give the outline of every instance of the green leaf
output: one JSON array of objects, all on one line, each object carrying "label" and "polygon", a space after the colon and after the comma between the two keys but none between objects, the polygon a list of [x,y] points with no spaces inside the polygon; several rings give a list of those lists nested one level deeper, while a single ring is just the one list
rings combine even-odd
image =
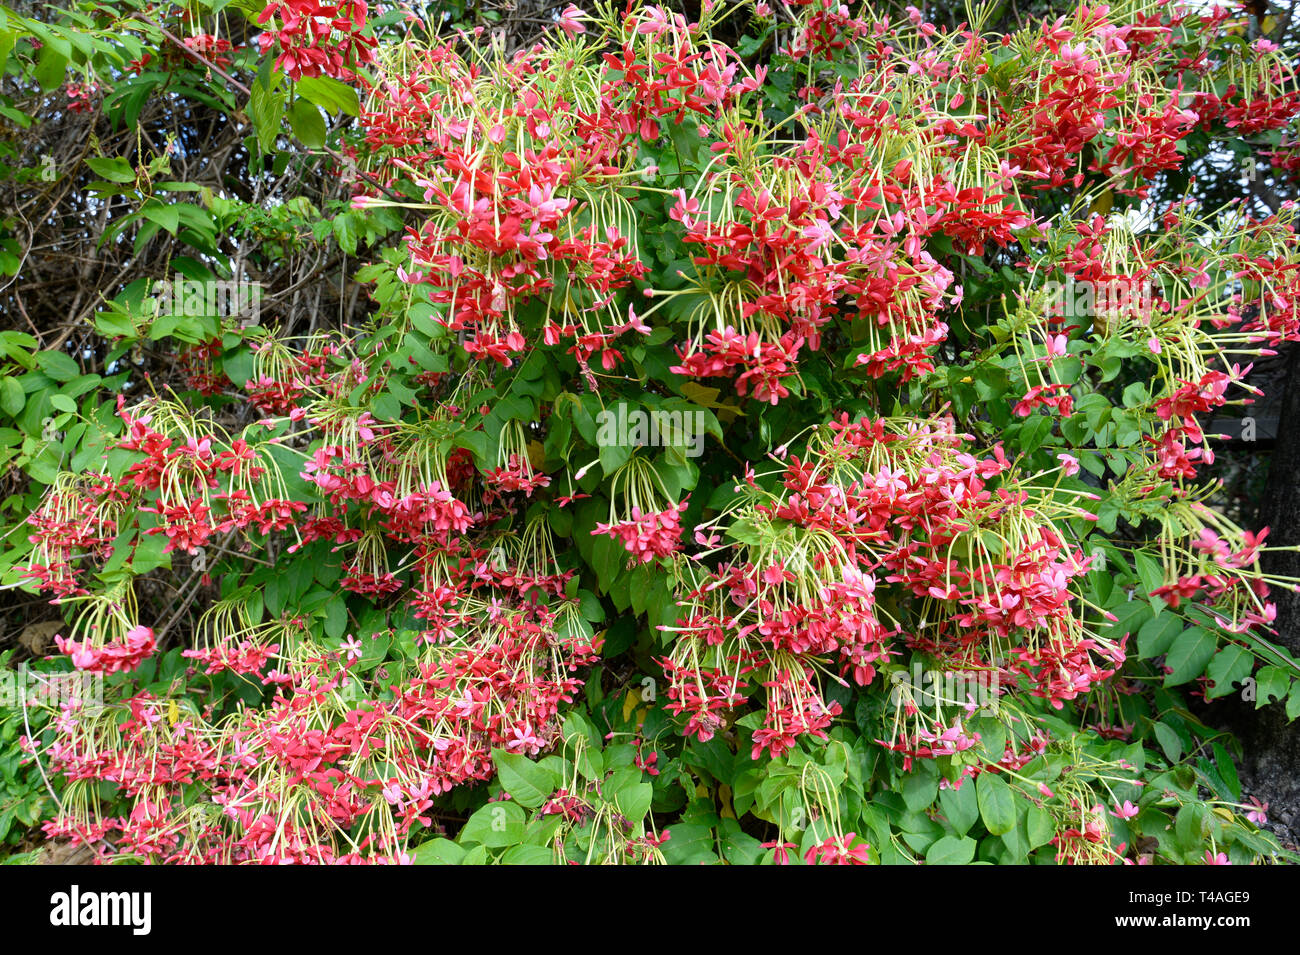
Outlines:
[{"label": "green leaf", "polygon": [[345,213],[332,219],[332,231],[341,249],[349,255],[355,254],[358,246],[358,232],[354,216],[350,213]]},{"label": "green leaf", "polygon": [[25,393],[17,378],[9,375],[0,380],[0,408],[11,416],[15,417],[21,413],[26,403]]},{"label": "green leaf", "polygon": [[503,865],[525,865],[529,866],[554,864],[554,852],[549,846],[529,845],[519,845],[510,849],[502,856],[501,861]]},{"label": "green leaf", "polygon": [[976,789],[980,815],[990,833],[1000,835],[1013,829],[1016,821],[1014,799],[1011,789],[1004,780],[986,771],[976,778]]},{"label": "green leaf", "polygon": [[605,476],[611,475],[626,463],[631,456],[633,450],[630,446],[614,442],[602,443],[599,449],[599,455],[602,471]]},{"label": "green leaf", "polygon": [[643,782],[628,786],[620,790],[614,800],[622,815],[634,826],[640,823],[645,817],[649,810],[653,796],[653,786],[649,783]]},{"label": "green leaf", "polygon": [[427,841],[416,848],[412,854],[415,865],[459,865],[467,854],[467,849],[445,838],[440,837]]},{"label": "green leaf", "polygon": [[1184,624],[1181,618],[1171,613],[1164,613],[1147,621],[1139,630],[1137,636],[1137,645],[1139,657],[1143,659],[1149,659],[1166,654],[1183,629]]},{"label": "green leaf", "polygon": [[86,163],[95,174],[106,180],[117,183],[134,183],[136,179],[136,172],[125,158],[117,157],[109,158],[91,157],[86,159]]},{"label": "green leaf", "polygon": [[178,208],[172,205],[165,205],[152,200],[141,208],[141,212],[144,217],[160,226],[172,235],[176,234],[180,221],[180,212]]},{"label": "green leaf", "polygon": [[516,845],[522,841],[525,827],[525,814],[521,807],[510,801],[498,801],[483,806],[471,816],[459,836],[458,841],[463,845],[467,843],[477,843],[486,847],[495,848]]},{"label": "green leaf", "polygon": [[[142,534],[138,539],[137,547],[130,558],[132,571],[138,575],[142,575],[160,567],[170,566],[171,560],[170,555],[163,552],[168,540],[163,534]],[[188,555],[182,555],[182,559],[189,560]]]},{"label": "green leaf", "polygon": [[82,372],[75,360],[65,353],[56,351],[45,351],[37,353],[36,360],[38,367],[52,378],[59,381],[68,381],[79,376]]},{"label": "green leaf", "polygon": [[1293,720],[1300,716],[1300,680],[1292,683],[1291,691],[1287,699],[1285,710],[1288,720]]},{"label": "green leaf", "polygon": [[46,45],[41,51],[33,76],[43,91],[49,92],[62,85],[65,78],[68,60],[67,56],[59,52],[52,46]]},{"label": "green leaf", "polygon": [[1051,431],[1053,419],[1046,415],[1039,414],[1030,417],[1023,426],[1020,432],[1020,444],[1023,451],[1027,453],[1037,450]]},{"label": "green leaf", "polygon": [[1289,675],[1283,668],[1273,665],[1267,665],[1261,668],[1256,675],[1256,709],[1276,700],[1280,701],[1287,694],[1291,679]]},{"label": "green leaf", "polygon": [[945,816],[958,835],[964,835],[979,818],[979,811],[974,783],[968,781],[959,789],[944,788],[939,791],[939,802]]},{"label": "green leaf", "polygon": [[248,113],[253,123],[258,144],[263,153],[268,153],[272,151],[281,127],[281,122],[284,112],[285,96],[283,92],[273,90],[260,77],[252,86],[248,108]]},{"label": "green leaf", "polygon": [[1025,827],[1029,851],[1035,849],[1050,842],[1055,835],[1055,827],[1051,814],[1041,807],[1031,803],[1028,806],[1025,818]]},{"label": "green leaf", "polygon": [[[341,637],[347,629],[348,615],[345,601],[340,594],[335,594],[325,605],[325,616],[324,629],[327,636],[333,638]],[[304,560],[302,563],[307,564]]]},{"label": "green leaf", "polygon": [[1241,802],[1241,783],[1235,766],[1226,748],[1221,743],[1215,742],[1213,746],[1215,761],[1220,776],[1228,787],[1232,797],[1236,802]]},{"label": "green leaf", "polygon": [[926,855],[926,865],[965,865],[970,863],[974,858],[977,845],[976,841],[968,837],[947,835],[941,838],[928,848]]},{"label": "green leaf", "polygon": [[359,101],[355,89],[335,79],[324,77],[299,79],[295,89],[300,96],[333,114],[341,112],[353,117],[359,116]]},{"label": "green leaf", "polygon": [[1217,640],[1214,634],[1199,627],[1192,627],[1180,634],[1166,654],[1166,666],[1173,670],[1166,676],[1163,685],[1167,687],[1181,685],[1201,675],[1214,655],[1217,644]]},{"label": "green leaf", "polygon": [[1218,651],[1210,662],[1206,672],[1214,685],[1206,692],[1206,700],[1226,696],[1233,691],[1235,683],[1242,681],[1252,673],[1254,662],[1254,655],[1242,646],[1235,644],[1229,644]]},{"label": "green leaf", "polygon": [[735,819],[725,818],[720,821],[719,828],[723,837],[723,853],[728,862],[733,865],[753,865],[759,863],[766,851],[758,839],[741,830]]},{"label": "green leaf", "polygon": [[503,749],[493,750],[492,758],[497,769],[501,785],[514,801],[529,809],[539,808],[550,796],[558,782],[552,771],[521,754],[511,753]]},{"label": "green leaf", "polygon": [[1144,596],[1149,596],[1151,592],[1162,586],[1164,582],[1164,571],[1158,562],[1142,551],[1136,551],[1134,556],[1139,578],[1145,590]]},{"label": "green leaf", "polygon": [[671,827],[671,839],[662,847],[667,863],[674,865],[694,865],[702,863],[717,863],[718,858],[714,850],[715,838],[713,831],[709,826],[697,823],[674,823]]},{"label": "green leaf", "polygon": [[1209,814],[1205,806],[1199,803],[1190,803],[1183,806],[1178,812],[1175,818],[1175,835],[1181,847],[1192,852],[1199,850],[1210,834]]},{"label": "green leaf", "polygon": [[921,771],[919,768],[904,778],[901,790],[904,801],[908,809],[913,812],[919,812],[930,806],[935,800],[938,790],[938,773]]},{"label": "green leaf", "polygon": [[1182,742],[1175,730],[1166,723],[1160,722],[1155,724],[1155,735],[1163,751],[1171,764],[1178,762],[1182,754]]},{"label": "green leaf", "polygon": [[325,145],[326,125],[319,109],[305,99],[299,98],[294,101],[288,112],[289,124],[295,135],[307,147],[319,149]]},{"label": "green leaf", "polygon": [[222,368],[224,372],[237,387],[242,387],[252,378],[254,363],[254,355],[249,348],[241,346],[222,358]]}]

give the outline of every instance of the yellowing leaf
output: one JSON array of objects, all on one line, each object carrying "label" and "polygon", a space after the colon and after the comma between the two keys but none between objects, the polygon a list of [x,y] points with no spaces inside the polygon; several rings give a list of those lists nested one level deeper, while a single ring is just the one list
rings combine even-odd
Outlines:
[{"label": "yellowing leaf", "polygon": [[636,689],[629,690],[625,698],[622,713],[622,718],[626,720],[630,719],[640,701],[640,694]]},{"label": "yellowing leaf", "polygon": [[730,786],[724,784],[719,787],[718,793],[720,806],[720,818],[736,818],[732,803],[732,790]]},{"label": "yellowing leaf", "polygon": [[719,406],[717,399],[721,393],[719,389],[705,386],[695,382],[688,382],[682,386],[682,393],[693,402],[703,407],[714,408]]},{"label": "yellowing leaf", "polygon": [[696,382],[689,382],[682,386],[682,394],[696,404],[716,411],[718,418],[722,421],[731,421],[742,414],[740,406],[734,403],[717,401],[720,395],[720,389],[700,385]]}]

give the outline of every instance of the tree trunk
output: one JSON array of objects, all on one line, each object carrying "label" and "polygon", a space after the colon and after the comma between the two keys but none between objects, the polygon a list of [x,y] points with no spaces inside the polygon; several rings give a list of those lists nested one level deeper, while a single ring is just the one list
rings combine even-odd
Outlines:
[{"label": "tree trunk", "polygon": [[[1269,819],[1287,827],[1292,844],[1300,840],[1300,722],[1288,722],[1281,702],[1274,702],[1256,711],[1251,704],[1232,708],[1234,729],[1244,748],[1242,780],[1247,792],[1270,803]],[[1265,497],[1260,510],[1260,524],[1271,529],[1267,545],[1300,545],[1300,348],[1293,345],[1287,363],[1284,394],[1279,414],[1278,437],[1269,467]],[[1275,588],[1270,595],[1278,607],[1276,640],[1294,656],[1300,656],[1300,595],[1288,589]],[[1300,578],[1300,552],[1267,553],[1261,562],[1269,573]]]}]

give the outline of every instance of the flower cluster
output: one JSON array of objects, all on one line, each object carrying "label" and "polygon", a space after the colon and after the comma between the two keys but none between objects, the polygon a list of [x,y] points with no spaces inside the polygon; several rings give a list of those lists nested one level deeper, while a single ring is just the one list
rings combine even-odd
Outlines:
[{"label": "flower cluster", "polygon": [[[324,75],[340,79],[352,79],[356,68],[374,61],[376,40],[364,32],[367,20],[367,3],[363,0],[271,0],[256,20],[266,30],[258,36],[259,51],[264,54],[273,50],[276,54],[276,64],[291,79]],[[200,48],[187,43],[192,50]]]}]

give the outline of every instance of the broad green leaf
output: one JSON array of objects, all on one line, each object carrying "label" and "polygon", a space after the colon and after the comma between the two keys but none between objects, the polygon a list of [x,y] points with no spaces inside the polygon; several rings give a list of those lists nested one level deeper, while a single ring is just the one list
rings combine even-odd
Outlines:
[{"label": "broad green leaf", "polygon": [[1181,633],[1176,639],[1166,654],[1165,663],[1173,671],[1165,676],[1164,687],[1174,686],[1189,682],[1204,673],[1206,666],[1214,655],[1218,640],[1214,634],[1200,627],[1192,627]]},{"label": "broad green leaf", "polygon": [[1238,644],[1229,644],[1218,651],[1210,662],[1206,671],[1213,684],[1206,692],[1206,700],[1228,695],[1234,691],[1234,684],[1243,680],[1251,674],[1254,664],[1254,655],[1248,650]]},{"label": "broad green leaf", "polygon": [[272,151],[281,127],[281,121],[284,113],[285,95],[280,91],[273,91],[260,77],[251,87],[248,112],[254,126],[258,145],[264,154]]},{"label": "broad green leaf", "polygon": [[1183,749],[1181,740],[1176,731],[1166,723],[1160,722],[1155,724],[1154,730],[1157,740],[1170,763],[1177,763],[1181,757]]},{"label": "broad green leaf", "polygon": [[33,76],[43,91],[49,92],[62,85],[65,78],[68,60],[67,56],[59,52],[52,46],[46,45],[41,51]]},{"label": "broad green leaf", "polygon": [[68,381],[81,375],[81,370],[74,359],[66,353],[57,351],[43,351],[36,354],[36,360],[38,367],[52,378],[59,381]]},{"label": "broad green leaf", "polygon": [[459,865],[467,854],[467,850],[460,845],[445,838],[439,837],[426,842],[417,847],[412,854],[414,865]]},{"label": "broad green leaf", "polygon": [[95,174],[106,180],[117,183],[134,183],[136,179],[136,172],[125,158],[117,157],[107,158],[95,157],[86,158],[86,163]]},{"label": "broad green leaf", "polygon": [[503,749],[493,750],[492,757],[502,786],[514,801],[529,809],[537,809],[550,797],[557,784],[557,780],[551,771],[521,754],[511,753]]},{"label": "broad green leaf", "polygon": [[1172,613],[1165,613],[1148,620],[1139,630],[1137,636],[1137,646],[1139,657],[1143,659],[1149,659],[1166,654],[1184,628],[1184,622],[1180,617]]},{"label": "broad green leaf", "polygon": [[341,112],[353,117],[359,116],[359,102],[355,89],[337,80],[326,77],[302,78],[297,83],[295,89],[300,96],[334,114]]},{"label": "broad green leaf", "polygon": [[25,392],[16,377],[7,376],[0,380],[0,408],[10,415],[15,417],[22,412],[26,402]]},{"label": "broad green leaf", "polygon": [[942,810],[957,834],[964,835],[979,818],[979,810],[976,794],[976,787],[973,781],[967,780],[960,789],[944,788],[939,791],[939,800]]},{"label": "broad green leaf", "polygon": [[1015,825],[1015,805],[1012,791],[1005,781],[990,772],[985,771],[976,778],[976,789],[980,815],[990,833],[999,835],[1010,831]]},{"label": "broad green leaf", "polygon": [[614,799],[622,815],[634,826],[640,823],[648,812],[653,796],[653,788],[651,784],[643,782],[623,788]]},{"label": "broad green leaf", "polygon": [[176,234],[180,221],[180,212],[178,208],[172,205],[166,205],[152,201],[141,208],[141,213],[144,217],[158,225],[172,235]]},{"label": "broad green leaf", "polygon": [[926,865],[965,865],[971,862],[974,858],[977,846],[976,841],[968,837],[947,835],[941,838],[928,848],[926,855]]},{"label": "broad green leaf", "polygon": [[[325,616],[324,629],[327,636],[333,638],[341,637],[347,629],[348,617],[346,603],[341,594],[335,594],[325,605]],[[300,562],[306,564],[305,560]]]},{"label": "broad green leaf", "polygon": [[491,848],[499,848],[518,844],[522,841],[525,827],[525,816],[522,808],[510,801],[496,801],[483,806],[472,815],[459,835],[458,840],[461,844],[476,843]]},{"label": "broad green leaf", "polygon": [[501,861],[503,865],[554,865],[555,856],[553,851],[549,846],[529,845],[518,845],[509,850],[502,856]]},{"label": "broad green leaf", "polygon": [[919,768],[905,777],[901,789],[902,796],[908,809],[913,812],[919,812],[930,806],[935,800],[938,790],[938,777],[936,773],[921,771]]},{"label": "broad green leaf", "polygon": [[1135,551],[1134,557],[1139,579],[1144,589],[1143,596],[1149,596],[1151,592],[1162,586],[1165,580],[1164,570],[1158,562],[1142,551]]},{"label": "broad green leaf", "polygon": [[355,218],[349,213],[345,213],[336,217],[332,221],[332,231],[341,249],[349,255],[356,253],[358,245],[358,233]]},{"label": "broad green leaf", "polygon": [[288,112],[290,127],[301,142],[308,147],[318,149],[325,145],[326,125],[318,107],[301,98],[294,101]]}]

